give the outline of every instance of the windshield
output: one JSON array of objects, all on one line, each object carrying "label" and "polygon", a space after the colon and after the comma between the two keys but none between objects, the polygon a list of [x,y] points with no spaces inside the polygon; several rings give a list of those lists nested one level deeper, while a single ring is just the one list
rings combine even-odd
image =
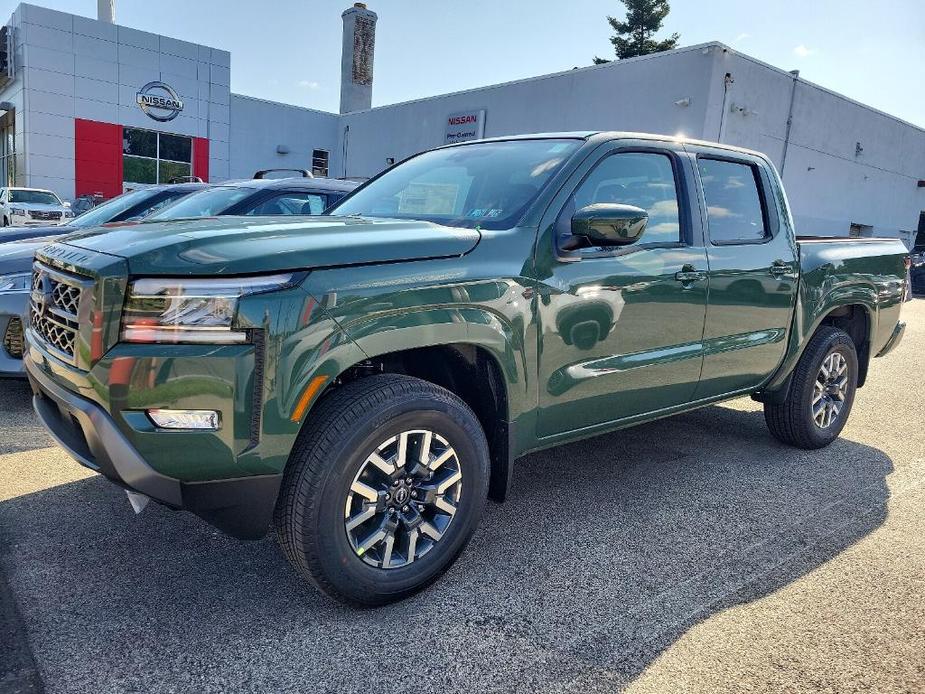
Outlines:
[{"label": "windshield", "polygon": [[146,221],[159,221],[216,216],[224,213],[233,206],[254,192],[252,188],[242,188],[230,186],[218,186],[190,195],[146,218]]},{"label": "windshield", "polygon": [[544,139],[478,143],[426,152],[390,170],[332,209],[328,214],[425,220],[456,227],[501,229],[513,227],[542,188],[560,166],[580,145],[581,141]]},{"label": "windshield", "polygon": [[147,198],[157,194],[157,192],[142,189],[120,195],[85,212],[66,225],[82,229],[100,225],[111,221],[133,206],[142,202]]},{"label": "windshield", "polygon": [[62,205],[61,201],[55,194],[49,191],[10,189],[9,198],[10,203],[21,203],[44,204],[60,206]]}]

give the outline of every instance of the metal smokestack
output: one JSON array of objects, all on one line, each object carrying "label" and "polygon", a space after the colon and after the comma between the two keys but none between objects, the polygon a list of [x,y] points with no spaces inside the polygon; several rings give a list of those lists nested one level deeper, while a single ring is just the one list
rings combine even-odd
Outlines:
[{"label": "metal smokestack", "polygon": [[98,20],[106,23],[113,24],[115,21],[115,0],[98,0]]},{"label": "metal smokestack", "polygon": [[376,23],[378,18],[375,12],[368,10],[365,4],[357,2],[342,14],[343,30],[340,113],[346,113],[371,108]]}]

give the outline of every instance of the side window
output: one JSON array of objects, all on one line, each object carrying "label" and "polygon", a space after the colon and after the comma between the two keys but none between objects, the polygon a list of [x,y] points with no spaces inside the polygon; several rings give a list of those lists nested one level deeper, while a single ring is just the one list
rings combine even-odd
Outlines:
[{"label": "side window", "polygon": [[124,221],[129,221],[141,219],[156,212],[177,200],[187,194],[183,192],[166,195],[153,201],[145,208],[138,210],[133,214],[124,218]]},{"label": "side window", "polygon": [[608,156],[596,166],[571,197],[560,216],[558,226],[560,234],[569,234],[571,218],[577,210],[589,205],[599,203],[615,203],[635,206],[646,210],[649,216],[647,227],[639,242],[643,244],[662,243],[678,243],[681,239],[678,194],[672,163],[668,155],[643,152],[636,153],[626,152]]},{"label": "side window", "polygon": [[758,184],[757,169],[753,165],[716,159],[697,158],[706,203],[710,238],[713,243],[729,243],[761,241],[769,236],[762,207]]},{"label": "side window", "polygon": [[244,214],[249,215],[264,216],[285,215],[317,215],[322,213],[326,207],[324,195],[312,193],[289,192],[280,194],[265,200],[249,211]]}]

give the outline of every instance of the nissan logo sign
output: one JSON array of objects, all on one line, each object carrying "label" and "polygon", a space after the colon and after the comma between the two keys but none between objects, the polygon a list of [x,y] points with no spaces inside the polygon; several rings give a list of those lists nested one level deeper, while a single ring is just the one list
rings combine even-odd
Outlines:
[{"label": "nissan logo sign", "polygon": [[183,109],[183,103],[176,91],[168,85],[159,81],[152,81],[143,86],[136,96],[136,100],[141,109],[152,119],[162,122],[173,120]]}]

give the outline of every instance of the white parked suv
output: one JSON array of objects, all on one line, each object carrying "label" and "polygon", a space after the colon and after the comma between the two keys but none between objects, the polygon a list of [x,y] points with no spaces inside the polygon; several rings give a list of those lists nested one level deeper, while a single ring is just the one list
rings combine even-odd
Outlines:
[{"label": "white parked suv", "polygon": [[63,201],[52,191],[40,189],[13,187],[0,188],[0,226],[32,226],[36,225],[47,226],[62,224],[72,219],[74,215],[70,208],[69,203]]}]

